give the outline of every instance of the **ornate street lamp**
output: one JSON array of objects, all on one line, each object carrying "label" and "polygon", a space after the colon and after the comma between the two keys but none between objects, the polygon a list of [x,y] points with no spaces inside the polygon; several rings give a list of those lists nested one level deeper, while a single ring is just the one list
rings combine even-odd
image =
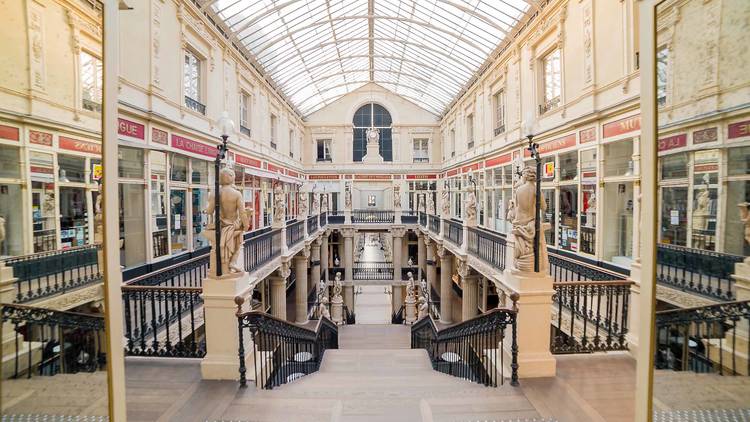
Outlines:
[{"label": "ornate street lamp", "polygon": [[533,250],[534,250],[534,271],[539,272],[540,268],[540,264],[539,260],[540,254],[539,248],[540,244],[540,230],[541,226],[540,215],[541,177],[541,161],[538,150],[538,144],[533,142],[535,126],[535,118],[532,113],[525,121],[523,127],[523,132],[528,141],[528,149],[536,164],[536,187],[534,224],[535,230]]},{"label": "ornate street lamp", "polygon": [[234,132],[235,124],[229,117],[227,111],[223,111],[221,116],[218,122],[218,126],[221,132],[222,143],[217,146],[217,153],[215,161],[215,170],[214,174],[215,178],[214,221],[215,237],[216,267],[216,275],[221,277],[222,273],[221,246],[221,212],[220,189],[220,178],[221,162],[225,159],[228,148],[227,141],[230,134]]}]

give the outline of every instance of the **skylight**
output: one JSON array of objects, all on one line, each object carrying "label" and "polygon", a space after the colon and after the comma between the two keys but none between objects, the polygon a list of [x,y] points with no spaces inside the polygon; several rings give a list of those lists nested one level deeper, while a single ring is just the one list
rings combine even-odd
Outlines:
[{"label": "skylight", "polygon": [[527,12],[529,7],[528,0],[205,0],[203,8],[222,20],[235,38],[250,52],[277,86],[303,115],[308,115],[369,82],[374,82],[436,114],[440,114]]}]

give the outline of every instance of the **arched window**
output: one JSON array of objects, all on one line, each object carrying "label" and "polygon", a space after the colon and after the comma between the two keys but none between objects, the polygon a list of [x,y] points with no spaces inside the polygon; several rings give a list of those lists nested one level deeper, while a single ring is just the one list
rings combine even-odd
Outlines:
[{"label": "arched window", "polygon": [[353,134],[353,161],[357,162],[361,162],[363,157],[366,153],[366,132],[368,128],[376,128],[380,129],[380,146],[379,151],[384,160],[389,162],[392,161],[392,121],[390,113],[381,105],[373,103],[369,103],[359,108],[354,115],[353,122],[354,129]]}]

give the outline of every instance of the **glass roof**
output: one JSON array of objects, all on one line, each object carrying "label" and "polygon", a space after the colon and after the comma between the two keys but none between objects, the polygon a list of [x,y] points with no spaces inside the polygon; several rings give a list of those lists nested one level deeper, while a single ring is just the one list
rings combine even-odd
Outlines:
[{"label": "glass roof", "polygon": [[531,0],[207,0],[202,4],[205,10],[224,22],[234,41],[242,44],[302,115],[308,115],[369,82],[376,83],[436,114],[440,115],[490,55],[528,11]]}]

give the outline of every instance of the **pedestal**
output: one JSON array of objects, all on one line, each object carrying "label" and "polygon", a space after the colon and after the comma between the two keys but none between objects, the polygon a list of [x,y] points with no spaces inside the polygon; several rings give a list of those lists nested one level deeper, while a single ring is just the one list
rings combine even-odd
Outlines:
[{"label": "pedestal", "polygon": [[417,321],[417,310],[416,301],[413,295],[408,295],[405,304],[405,323],[410,325]]},{"label": "pedestal", "polygon": [[333,298],[331,302],[331,318],[334,323],[339,324],[343,324],[343,298],[339,295]]},{"label": "pedestal", "polygon": [[[247,300],[252,291],[251,277],[246,273],[218,277],[210,275],[204,279],[202,296],[204,301],[205,329],[207,352],[201,363],[201,373],[203,379],[216,380],[237,380],[239,376],[238,341],[238,321],[236,316],[237,308],[234,300],[237,295],[246,299],[243,311],[247,311],[251,301]],[[246,364],[248,368],[253,368],[253,349],[250,335],[245,335]],[[252,371],[248,371],[248,376],[253,377]]]},{"label": "pedestal", "polygon": [[626,335],[626,339],[628,346],[629,353],[636,359],[639,345],[639,319],[642,317],[640,307],[640,299],[641,279],[642,279],[640,262],[632,262],[630,273],[629,280],[634,282],[630,289],[630,294],[628,306],[628,331]]},{"label": "pedestal", "polygon": [[[517,330],[519,375],[520,378],[545,377],[552,377],[556,375],[556,361],[550,350],[551,309],[553,290],[553,279],[545,273],[523,272],[515,270],[505,271],[507,285],[513,290],[519,293],[518,308]],[[506,362],[510,362],[511,351],[510,330],[508,327],[502,353],[506,355]]]},{"label": "pedestal", "polygon": [[394,224],[401,224],[402,220],[402,212],[399,208],[398,210],[394,210]]}]

